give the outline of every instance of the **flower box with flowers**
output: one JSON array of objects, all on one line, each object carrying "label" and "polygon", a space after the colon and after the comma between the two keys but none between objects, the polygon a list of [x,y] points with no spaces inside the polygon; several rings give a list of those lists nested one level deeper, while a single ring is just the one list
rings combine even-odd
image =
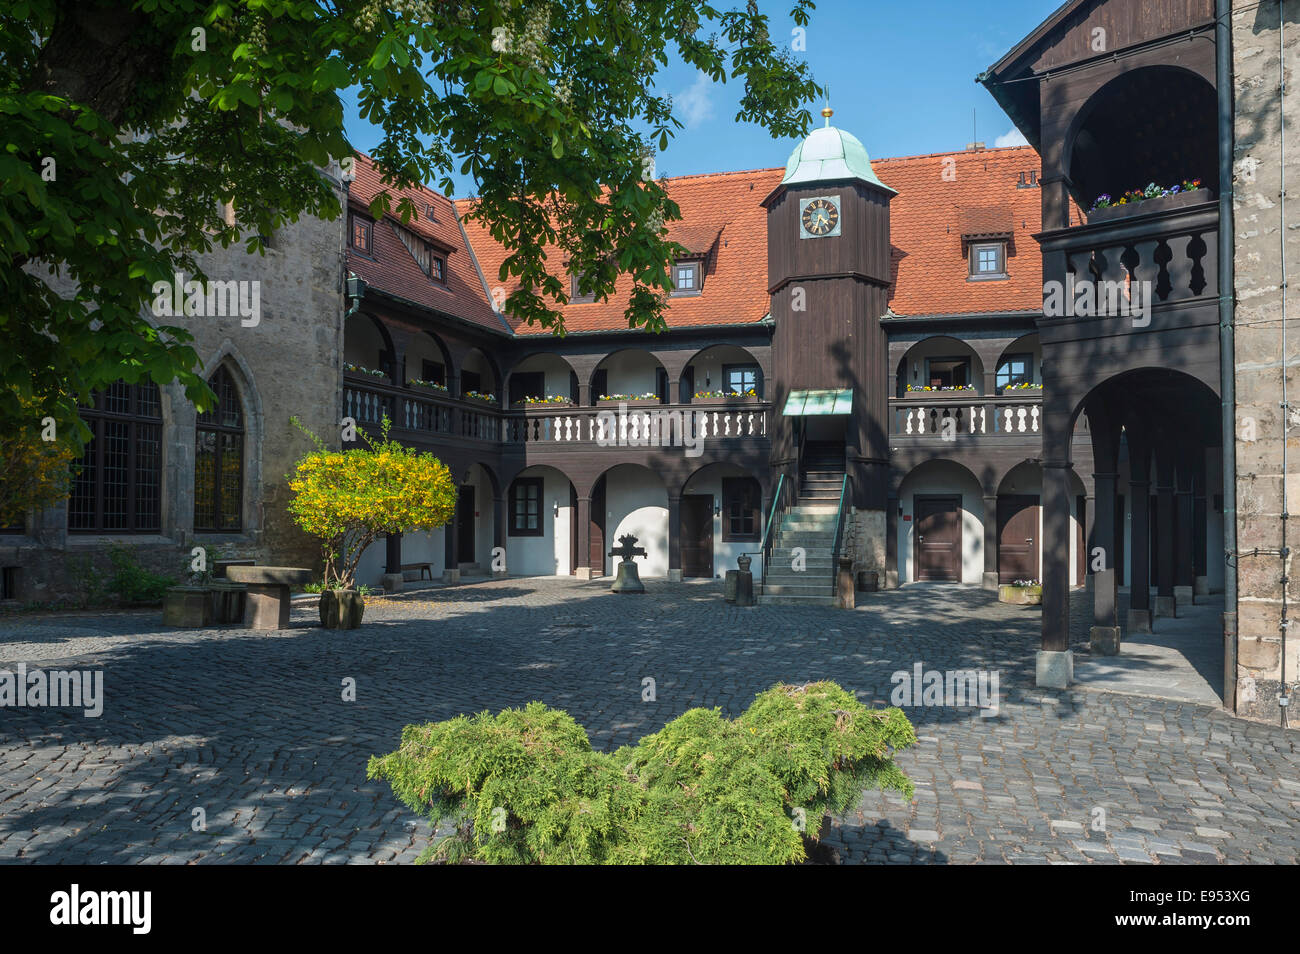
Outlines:
[{"label": "flower box with flowers", "polygon": [[636,395],[619,394],[609,395],[600,395],[598,399],[598,405],[612,405],[625,404],[631,406],[656,405],[660,403],[658,396],[652,392]]},{"label": "flower box with flowers", "polygon": [[512,406],[517,409],[541,409],[560,408],[572,406],[572,398],[556,395],[548,396],[526,396],[515,402]]},{"label": "flower box with flowers", "polygon": [[464,391],[463,397],[468,400],[489,404],[496,404],[496,396],[491,393],[483,393],[473,390]]},{"label": "flower box with flowers", "polygon": [[907,393],[959,392],[965,392],[973,395],[975,391],[974,385],[936,386],[918,386],[909,384],[906,388]]},{"label": "flower box with flowers", "polygon": [[730,405],[756,403],[761,400],[754,389],[750,389],[744,392],[732,391],[702,391],[694,393],[691,403],[694,405],[709,406]]},{"label": "flower box with flowers", "polygon": [[1199,179],[1191,179],[1170,187],[1161,187],[1152,182],[1142,190],[1131,190],[1116,198],[1104,193],[1098,197],[1087,213],[1087,224],[1094,224],[1140,214],[1146,214],[1202,204],[1212,201],[1212,193],[1204,187]]},{"label": "flower box with flowers", "polygon": [[1035,383],[1023,382],[1021,383],[1004,385],[1000,387],[999,393],[1006,395],[1015,394],[1021,392],[1042,392],[1042,383]]},{"label": "flower box with flowers", "polygon": [[431,381],[420,379],[413,379],[408,382],[409,387],[410,386],[431,390],[441,394],[445,394],[449,391],[446,385]]},{"label": "flower box with flowers", "polygon": [[1040,605],[1042,601],[1042,583],[1035,580],[1016,580],[1009,584],[1000,584],[998,590],[1000,602],[1018,605]]},{"label": "flower box with flowers", "polygon": [[386,372],[379,370],[374,370],[353,364],[344,364],[345,372],[377,378],[387,378]]}]

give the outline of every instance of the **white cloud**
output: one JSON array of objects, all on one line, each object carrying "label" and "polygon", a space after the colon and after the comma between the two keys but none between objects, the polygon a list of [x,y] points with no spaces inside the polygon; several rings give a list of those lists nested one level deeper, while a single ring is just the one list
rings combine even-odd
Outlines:
[{"label": "white cloud", "polygon": [[700,71],[692,85],[674,99],[674,105],[679,111],[679,117],[687,130],[698,127],[714,115],[714,108],[712,100],[713,85],[708,75]]},{"label": "white cloud", "polygon": [[996,138],[994,145],[997,147],[1003,147],[1027,145],[1028,141],[1018,129],[1013,128],[1005,134]]}]

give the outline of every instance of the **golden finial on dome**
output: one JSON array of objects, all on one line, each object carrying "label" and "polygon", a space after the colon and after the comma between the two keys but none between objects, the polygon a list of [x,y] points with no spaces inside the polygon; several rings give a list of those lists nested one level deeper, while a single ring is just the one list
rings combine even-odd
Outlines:
[{"label": "golden finial on dome", "polygon": [[833,114],[833,111],[829,105],[829,87],[826,90],[826,100],[825,105],[821,111],[821,115],[825,118],[825,126],[829,127],[830,123],[830,119]]}]

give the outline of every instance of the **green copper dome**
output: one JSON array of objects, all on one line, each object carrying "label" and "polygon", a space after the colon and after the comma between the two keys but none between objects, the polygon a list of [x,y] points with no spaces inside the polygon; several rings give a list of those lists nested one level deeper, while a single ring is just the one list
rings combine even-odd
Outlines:
[{"label": "green copper dome", "polygon": [[879,180],[874,172],[866,149],[858,139],[849,133],[829,125],[829,110],[824,110],[822,115],[827,115],[827,125],[814,131],[799,144],[790,155],[781,185],[854,179],[863,181],[894,194],[897,193]]}]

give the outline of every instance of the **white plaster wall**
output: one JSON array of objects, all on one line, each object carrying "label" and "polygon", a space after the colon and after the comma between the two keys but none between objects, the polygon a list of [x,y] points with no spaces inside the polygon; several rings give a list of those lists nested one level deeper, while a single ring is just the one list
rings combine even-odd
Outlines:
[{"label": "white plaster wall", "polygon": [[[749,553],[752,559],[751,572],[757,580],[762,578],[761,535],[763,528],[760,524],[760,540],[751,542],[724,542],[722,538],[722,514],[716,514],[713,518],[713,575],[717,578],[723,577],[726,570],[738,569],[737,560],[742,553]],[[722,481],[724,477],[741,476],[751,476],[738,469],[733,473],[725,473],[715,470],[692,478],[686,485],[684,494],[708,494],[712,496],[715,510],[720,509],[722,501]],[[765,507],[760,519],[764,524],[768,518]]]},{"label": "white plaster wall", "polygon": [[[543,535],[538,537],[528,536],[507,536],[507,567],[511,574],[535,576],[568,575],[572,572],[570,545],[572,521],[575,517],[570,501],[568,480],[556,471],[525,471],[519,476],[528,477],[540,476],[543,480],[542,507]],[[557,501],[559,505],[558,517],[555,512]]]},{"label": "white plaster wall", "polygon": [[406,352],[406,381],[421,379],[423,370],[423,361],[427,360],[444,366],[444,375],[450,371],[446,367],[446,361],[436,342],[426,335],[417,335],[411,339]]},{"label": "white plaster wall", "polygon": [[689,366],[694,369],[695,391],[714,390],[721,390],[723,386],[722,370],[724,365],[745,364],[761,365],[752,354],[740,347],[719,345],[707,349],[692,360]]},{"label": "white plaster wall", "polygon": [[357,314],[347,319],[345,324],[344,345],[344,360],[346,364],[353,364],[372,370],[379,370],[379,352],[385,348],[381,335],[371,319],[362,314]]},{"label": "white plaster wall", "polygon": [[904,514],[913,519],[899,522],[898,541],[898,569],[900,582],[913,582],[915,578],[914,560],[915,546],[915,512],[914,499],[916,495],[936,495],[961,496],[962,522],[961,561],[961,582],[978,585],[982,582],[984,562],[983,531],[984,510],[982,492],[977,482],[964,469],[939,461],[904,479],[899,498]]},{"label": "white plaster wall", "polygon": [[[607,473],[605,554],[617,545],[619,536],[630,533],[638,538],[637,545],[647,551],[647,557],[637,559],[639,573],[643,578],[666,577],[668,570],[668,510],[666,490],[659,476],[638,467],[620,465]],[[606,572],[611,573],[615,560],[607,555],[604,559]]]},{"label": "white plaster wall", "polygon": [[544,376],[544,395],[529,395],[532,396],[553,396],[570,397],[571,389],[570,367],[561,360],[552,356],[533,356],[521,363],[512,373],[531,373],[542,372]]},{"label": "white plaster wall", "polygon": [[[439,579],[445,567],[445,553],[444,530],[440,528],[432,531],[415,531],[403,535],[402,546],[402,560],[404,564],[428,562],[432,564],[432,574],[435,580]],[[367,548],[358,566],[357,582],[375,587],[380,585],[382,575],[386,572],[386,540],[382,539]]]},{"label": "white plaster wall", "polygon": [[607,372],[607,393],[636,395],[656,392],[656,374],[659,366],[656,360],[646,352],[632,351],[623,351],[610,356],[601,365]]},{"label": "white plaster wall", "polygon": [[926,357],[965,357],[970,359],[971,383],[975,385],[975,394],[983,394],[982,364],[979,358],[968,346],[949,338],[923,339],[915,345],[903,361],[900,371],[900,386],[905,389],[908,384],[918,387],[928,384],[926,373]]}]

